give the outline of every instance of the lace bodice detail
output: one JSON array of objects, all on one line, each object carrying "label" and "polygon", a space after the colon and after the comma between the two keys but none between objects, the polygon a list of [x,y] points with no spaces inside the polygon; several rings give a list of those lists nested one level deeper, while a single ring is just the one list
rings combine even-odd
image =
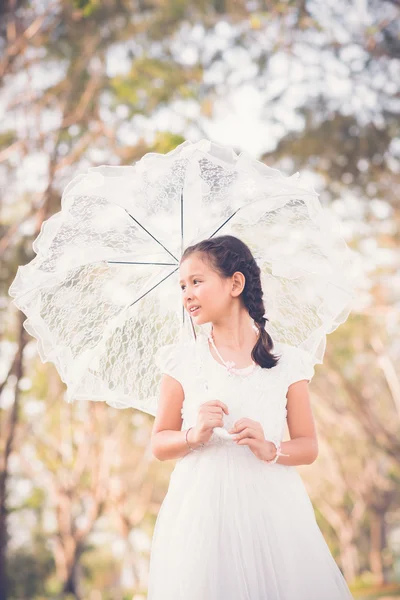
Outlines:
[{"label": "lace bodice detail", "polygon": [[[314,365],[311,355],[300,348],[281,343],[275,343],[272,352],[280,358],[277,366],[267,369],[257,366],[253,369],[241,369],[239,374],[231,373],[212,356],[205,336],[199,336],[196,341],[186,342],[161,347],[155,356],[156,364],[162,372],[174,377],[182,386],[184,393],[184,399],[181,411],[183,421],[182,430],[196,425],[199,407],[206,401],[219,399],[229,407],[229,414],[223,416],[224,426],[228,431],[239,418],[247,417],[261,423],[266,439],[278,442],[282,440],[287,412],[286,405],[286,396],[289,386],[296,381],[304,379],[310,381],[314,373]],[[207,445],[231,445],[235,442],[222,439],[214,433]]]}]

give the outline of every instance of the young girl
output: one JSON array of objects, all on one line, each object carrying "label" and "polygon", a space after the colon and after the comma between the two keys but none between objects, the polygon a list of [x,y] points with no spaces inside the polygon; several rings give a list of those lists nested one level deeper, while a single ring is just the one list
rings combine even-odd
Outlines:
[{"label": "young girl", "polygon": [[[295,466],[314,463],[318,455],[318,446],[308,389],[314,371],[312,357],[299,348],[273,341],[265,328],[266,322],[259,268],[248,246],[232,235],[208,239],[187,248],[182,257],[179,270],[183,306],[201,331],[196,340],[162,347],[157,351],[156,362],[163,373],[159,404],[152,435],[152,452],[159,460],[178,459],[155,525],[150,564],[148,600],[345,600],[353,597],[317,525],[312,504]],[[281,443],[286,418],[291,440]]]}]

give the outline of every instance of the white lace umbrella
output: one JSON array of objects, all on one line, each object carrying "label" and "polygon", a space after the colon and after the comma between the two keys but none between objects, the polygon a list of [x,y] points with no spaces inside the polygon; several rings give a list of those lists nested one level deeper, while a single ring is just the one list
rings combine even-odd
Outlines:
[{"label": "white lace umbrella", "polygon": [[179,341],[197,330],[182,305],[179,281],[179,262],[184,249],[199,240],[223,234],[236,235],[249,245],[261,269],[268,330],[274,341],[285,342],[309,351],[317,363],[322,363],[327,335],[346,320],[352,307],[351,252],[341,236],[339,225],[330,212],[322,208],[315,190],[301,183],[298,172],[289,178],[244,153],[239,154],[204,139],[197,143],[185,142],[167,154],[148,153],[133,166],[98,166],[74,178],[64,190],[60,211],[45,222],[33,246],[37,255],[29,264],[20,267],[9,291],[17,307],[26,314],[25,329],[37,339],[40,360],[53,362],[67,387],[67,400],[83,399],[104,401],[116,408],[134,407],[152,415],[156,413],[160,376],[152,363],[155,353],[161,346]]}]

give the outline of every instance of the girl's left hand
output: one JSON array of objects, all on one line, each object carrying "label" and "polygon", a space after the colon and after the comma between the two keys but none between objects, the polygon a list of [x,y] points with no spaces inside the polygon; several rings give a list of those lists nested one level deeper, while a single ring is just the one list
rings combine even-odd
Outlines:
[{"label": "girl's left hand", "polygon": [[249,447],[256,457],[262,460],[269,460],[273,459],[276,453],[276,449],[273,443],[266,440],[261,423],[248,418],[242,418],[237,421],[234,426],[228,433],[236,433],[233,439],[238,445],[248,445]]}]

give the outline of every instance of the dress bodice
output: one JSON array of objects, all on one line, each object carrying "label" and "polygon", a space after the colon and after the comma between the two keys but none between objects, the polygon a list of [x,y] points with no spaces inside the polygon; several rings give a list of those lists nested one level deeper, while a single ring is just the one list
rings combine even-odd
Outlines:
[{"label": "dress bodice", "polygon": [[[287,412],[286,405],[286,394],[290,384],[302,379],[311,380],[314,370],[312,358],[307,352],[297,347],[275,342],[271,353],[281,358],[273,368],[263,368],[259,365],[243,369],[238,373],[231,373],[212,356],[206,336],[199,336],[196,340],[161,347],[156,354],[156,364],[162,372],[174,377],[181,383],[184,393],[184,399],[181,411],[182,417],[182,430],[196,425],[198,410],[204,402],[217,399],[228,405],[229,415],[223,414],[224,428],[230,430],[238,419],[246,417],[261,423],[266,439],[278,442],[282,440]],[[207,445],[233,445],[232,440],[225,440],[213,433]]]}]

